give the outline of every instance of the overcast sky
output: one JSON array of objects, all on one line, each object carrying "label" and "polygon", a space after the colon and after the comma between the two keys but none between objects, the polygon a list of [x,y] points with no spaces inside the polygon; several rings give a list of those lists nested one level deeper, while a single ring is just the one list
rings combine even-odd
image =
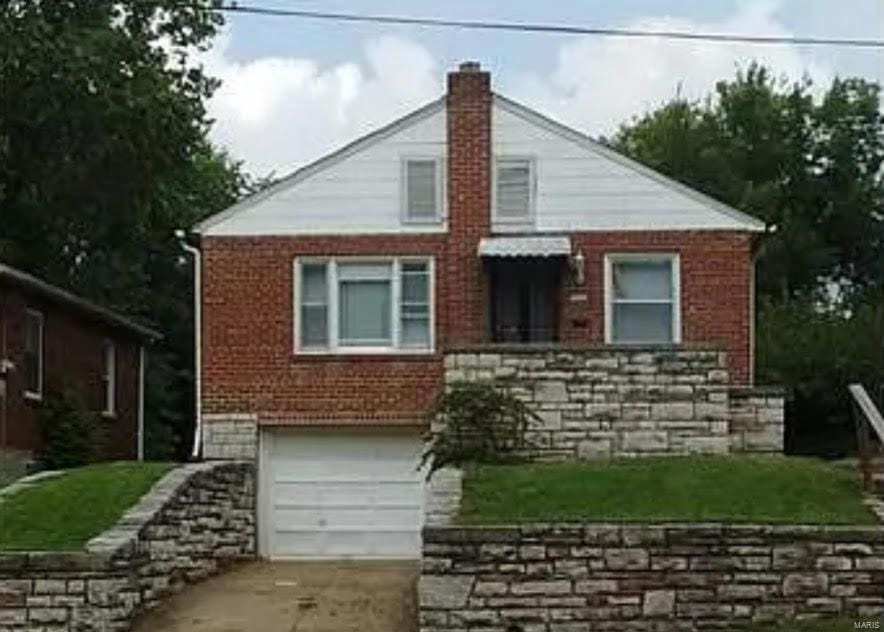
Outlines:
[{"label": "overcast sky", "polygon": [[[210,115],[216,120],[211,136],[256,175],[282,175],[439,96],[444,91],[444,73],[465,59],[478,60],[491,71],[494,89],[592,135],[612,133],[618,124],[672,97],[680,87],[681,94],[698,97],[708,93],[716,80],[732,76],[736,68],[756,59],[793,78],[806,74],[824,85],[836,75],[857,75],[884,83],[884,50],[701,43],[349,24],[229,14],[224,31],[204,60],[207,71],[224,82],[210,103]],[[884,39],[884,0],[546,0],[448,0],[444,3],[412,0],[243,0],[243,4],[272,7],[502,21],[519,21],[633,28]]]}]

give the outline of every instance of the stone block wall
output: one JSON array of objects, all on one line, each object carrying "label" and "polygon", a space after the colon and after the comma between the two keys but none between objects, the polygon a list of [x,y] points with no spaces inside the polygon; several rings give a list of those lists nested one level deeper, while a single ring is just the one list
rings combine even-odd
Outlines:
[{"label": "stone block wall", "polygon": [[204,414],[202,422],[203,444],[203,457],[208,460],[243,460],[256,461],[258,446],[258,427],[257,416],[252,414],[242,414],[226,413],[224,414]]},{"label": "stone block wall", "polygon": [[754,621],[777,621],[813,616],[845,616],[874,621],[884,616],[884,527],[792,526],[672,523],[647,525],[587,524],[535,525],[481,528],[426,527],[424,531],[423,569],[419,587],[421,632],[447,632],[475,630],[486,632],[574,632],[588,630],[681,630],[710,629]]},{"label": "stone block wall", "polygon": [[[731,408],[731,391],[726,354],[714,349],[613,347],[583,348],[503,348],[499,346],[453,352],[445,357],[445,383],[462,380],[490,380],[500,383],[529,404],[542,419],[529,434],[537,458],[545,460],[664,454],[708,453],[721,454],[734,450],[782,451],[782,397],[770,393],[759,398],[751,395],[755,389],[741,389],[738,410]],[[752,422],[733,425],[737,414]],[[773,414],[778,402],[779,415]]]},{"label": "stone block wall", "polygon": [[782,389],[767,387],[744,388],[736,387],[729,391],[731,450],[736,451],[765,452],[781,452],[784,444],[784,397]]},{"label": "stone block wall", "polygon": [[442,468],[433,473],[426,486],[425,515],[425,524],[438,526],[452,524],[457,516],[462,495],[462,487],[463,475],[462,471],[456,468]]},{"label": "stone block wall", "polygon": [[193,582],[212,574],[222,565],[255,557],[255,488],[254,465],[250,463],[227,462],[186,465],[171,471],[131,510],[111,529],[90,541],[84,550],[68,552],[0,552],[0,631],[81,632],[102,632],[128,629],[138,613],[157,604],[159,599],[189,582]]}]

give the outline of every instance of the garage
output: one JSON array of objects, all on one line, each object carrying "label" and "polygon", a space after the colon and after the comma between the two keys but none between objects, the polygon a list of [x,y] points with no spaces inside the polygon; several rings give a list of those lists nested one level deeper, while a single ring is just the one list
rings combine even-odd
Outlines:
[{"label": "garage", "polygon": [[259,501],[259,546],[262,555],[273,559],[406,559],[419,557],[424,507],[424,473],[418,470],[422,449],[420,434],[380,430],[354,432],[342,430],[310,431],[286,429],[268,429],[261,433]]}]

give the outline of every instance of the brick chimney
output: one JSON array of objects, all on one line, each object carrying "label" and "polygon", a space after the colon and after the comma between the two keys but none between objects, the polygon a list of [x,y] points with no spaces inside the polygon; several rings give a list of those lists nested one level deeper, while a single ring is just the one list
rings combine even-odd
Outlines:
[{"label": "brick chimney", "polygon": [[478,62],[468,61],[460,64],[458,70],[448,74],[447,108],[447,183],[449,226],[449,238],[446,261],[448,292],[448,318],[450,324],[448,344],[465,344],[481,342],[485,339],[487,295],[485,273],[477,253],[479,240],[490,233],[491,165],[491,104],[490,73],[481,69]]}]

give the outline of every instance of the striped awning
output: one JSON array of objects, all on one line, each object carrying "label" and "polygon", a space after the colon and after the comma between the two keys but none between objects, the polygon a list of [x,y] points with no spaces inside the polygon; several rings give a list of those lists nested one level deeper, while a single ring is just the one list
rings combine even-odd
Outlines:
[{"label": "striped awning", "polygon": [[570,239],[566,236],[501,236],[484,238],[479,242],[478,254],[483,257],[546,257],[569,256],[571,252]]}]

